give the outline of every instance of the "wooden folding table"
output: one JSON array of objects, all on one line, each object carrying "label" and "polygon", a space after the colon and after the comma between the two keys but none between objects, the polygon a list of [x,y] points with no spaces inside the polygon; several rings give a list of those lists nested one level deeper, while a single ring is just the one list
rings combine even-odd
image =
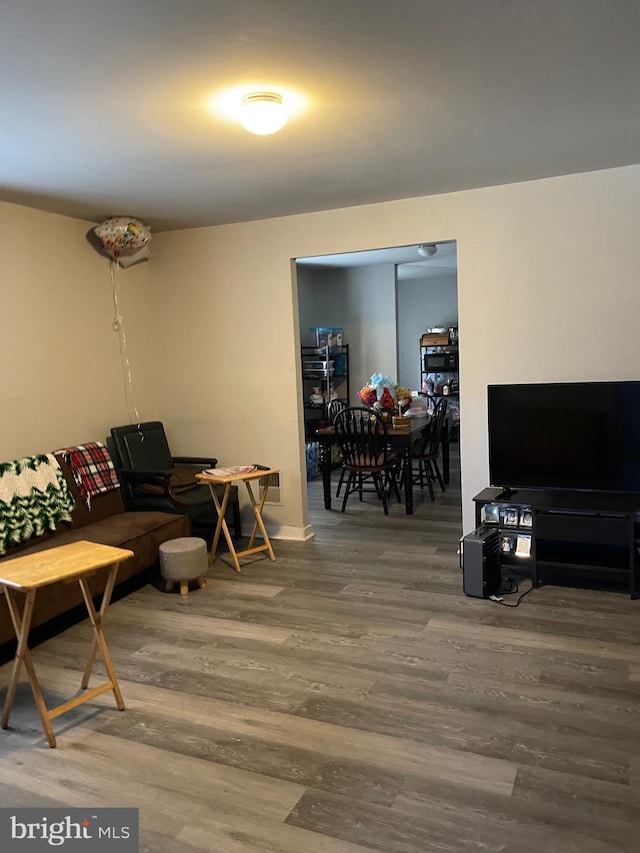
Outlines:
[{"label": "wooden folding table", "polygon": [[[24,664],[49,745],[52,749],[57,744],[50,720],[112,689],[118,710],[124,710],[124,703],[103,632],[104,617],[110,601],[120,563],[134,555],[132,551],[85,541],[80,541],[0,562],[0,586],[4,587],[8,606],[18,643],[0,726],[7,729],[22,665]],[[93,629],[94,635],[81,682],[81,688],[87,689],[98,648],[101,652],[109,678],[107,682],[52,709],[47,709],[28,646],[28,641],[37,591],[57,582],[71,582],[75,580],[79,583]],[[88,582],[89,577],[105,566],[110,568],[100,608],[96,612]],[[21,611],[18,593],[24,594],[24,605]]]},{"label": "wooden folding table", "polygon": [[[262,517],[262,512],[268,491],[271,476],[280,473],[278,469],[269,468],[244,471],[238,471],[225,475],[221,475],[204,472],[196,475],[197,479],[208,484],[218,514],[218,518],[209,558],[210,566],[215,560],[217,547],[221,531],[223,532],[229,548],[236,572],[241,573],[239,558],[264,551],[268,552],[271,561],[275,561],[275,557]],[[255,518],[247,549],[236,551],[233,539],[230,534],[225,518],[225,514],[233,484],[241,481],[245,483]],[[264,477],[262,492],[257,501],[252,489],[251,483]],[[215,489],[216,485],[225,485],[222,502],[219,499]],[[254,546],[255,538],[259,528],[263,537],[263,545]]]}]

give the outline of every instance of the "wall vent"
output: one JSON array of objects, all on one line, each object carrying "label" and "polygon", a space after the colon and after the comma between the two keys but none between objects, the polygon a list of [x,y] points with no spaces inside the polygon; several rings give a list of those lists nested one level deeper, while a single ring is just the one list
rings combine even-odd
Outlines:
[{"label": "wall vent", "polygon": [[265,505],[282,505],[281,492],[281,486],[280,473],[279,472],[260,477],[259,482],[260,490],[268,484],[269,488],[265,503]]}]

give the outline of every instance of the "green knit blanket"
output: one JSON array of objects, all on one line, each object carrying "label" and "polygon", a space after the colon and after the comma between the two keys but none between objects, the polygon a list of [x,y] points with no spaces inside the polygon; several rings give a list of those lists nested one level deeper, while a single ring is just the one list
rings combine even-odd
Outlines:
[{"label": "green knit blanket", "polygon": [[75,504],[57,460],[51,453],[27,457],[0,464],[0,554],[4,553],[11,547],[22,543],[49,530],[54,530],[61,521],[72,521],[71,514]]}]

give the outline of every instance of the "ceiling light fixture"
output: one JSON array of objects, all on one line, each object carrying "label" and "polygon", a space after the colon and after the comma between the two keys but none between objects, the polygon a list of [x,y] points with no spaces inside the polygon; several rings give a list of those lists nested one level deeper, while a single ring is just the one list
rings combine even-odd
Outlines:
[{"label": "ceiling light fixture", "polygon": [[281,95],[270,92],[260,92],[245,95],[242,99],[242,105],[239,117],[241,125],[250,132],[259,135],[267,135],[277,132],[286,124],[288,117],[288,112]]},{"label": "ceiling light fixture", "polygon": [[418,254],[425,258],[429,258],[435,255],[437,251],[437,246],[434,244],[422,244],[417,247]]}]

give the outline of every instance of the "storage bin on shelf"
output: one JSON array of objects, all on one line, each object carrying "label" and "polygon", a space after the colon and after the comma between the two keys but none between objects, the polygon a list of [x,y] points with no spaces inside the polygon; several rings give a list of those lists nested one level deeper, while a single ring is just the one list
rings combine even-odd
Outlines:
[{"label": "storage bin on shelf", "polygon": [[311,331],[315,332],[316,336],[316,345],[319,350],[325,350],[329,347],[337,347],[342,346],[343,338],[343,331],[342,327],[312,327]]},{"label": "storage bin on shelf", "polygon": [[305,360],[303,363],[303,378],[327,378],[333,376],[335,371],[333,360]]},{"label": "storage bin on shelf", "polygon": [[329,363],[334,365],[334,374],[338,377],[345,376],[347,371],[347,357],[345,352],[337,352],[331,351],[332,358],[332,362]]}]

